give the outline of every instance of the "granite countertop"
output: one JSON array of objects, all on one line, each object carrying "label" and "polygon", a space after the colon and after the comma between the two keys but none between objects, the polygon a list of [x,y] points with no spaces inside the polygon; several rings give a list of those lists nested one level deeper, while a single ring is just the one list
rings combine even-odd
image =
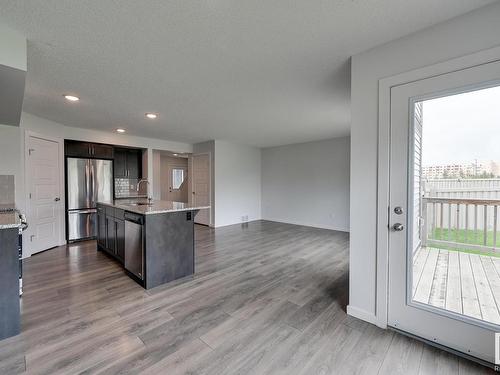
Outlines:
[{"label": "granite countertop", "polygon": [[[157,200],[152,200],[149,204],[147,199],[135,199],[127,200],[120,199],[109,202],[97,202],[100,204],[106,205],[127,211],[145,215],[166,213],[184,211],[190,211],[210,208],[210,206],[196,206],[188,203],[180,202]],[[137,203],[143,203],[138,206]]]},{"label": "granite countertop", "polygon": [[3,229],[18,228],[22,225],[19,216],[20,215],[16,212],[6,212],[4,213],[0,213],[0,229]]}]

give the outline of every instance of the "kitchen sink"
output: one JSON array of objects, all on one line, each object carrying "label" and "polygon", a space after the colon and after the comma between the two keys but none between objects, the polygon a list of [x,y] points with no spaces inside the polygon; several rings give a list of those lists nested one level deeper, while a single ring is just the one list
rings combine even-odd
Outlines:
[{"label": "kitchen sink", "polygon": [[128,203],[128,205],[133,206],[151,206],[154,204],[152,203],[140,202],[137,202],[133,203]]}]

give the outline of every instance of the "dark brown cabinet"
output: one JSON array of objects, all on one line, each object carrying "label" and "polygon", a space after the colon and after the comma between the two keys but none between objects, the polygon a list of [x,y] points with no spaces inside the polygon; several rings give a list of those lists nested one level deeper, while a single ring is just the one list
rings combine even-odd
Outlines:
[{"label": "dark brown cabinet", "polygon": [[122,262],[124,262],[125,256],[125,224],[124,220],[116,219],[115,218],[116,232],[115,241],[116,253],[116,257]]},{"label": "dark brown cabinet", "polygon": [[107,233],[106,232],[106,221],[105,208],[102,206],[98,205],[97,209],[98,231],[97,239],[99,247],[105,248],[107,247],[106,240]]},{"label": "dark brown cabinet", "polygon": [[114,174],[115,178],[121,178],[140,179],[142,176],[142,150],[136,149],[115,148],[114,155]]},{"label": "dark brown cabinet", "polygon": [[114,218],[110,216],[106,216],[106,230],[107,244],[106,249],[114,255],[115,253],[115,245],[116,231],[115,220]]},{"label": "dark brown cabinet", "polygon": [[116,209],[103,205],[99,204],[97,208],[98,214],[98,248],[103,251],[116,258],[123,263],[125,254],[125,233],[124,210]]},{"label": "dark brown cabinet", "polygon": [[114,154],[114,150],[113,146],[108,145],[85,142],[66,140],[65,143],[65,155],[72,157],[91,158],[108,159],[112,159]]},{"label": "dark brown cabinet", "polygon": [[114,150],[113,146],[106,145],[102,144],[91,144],[92,152],[92,157],[106,159],[112,159],[114,156]]}]

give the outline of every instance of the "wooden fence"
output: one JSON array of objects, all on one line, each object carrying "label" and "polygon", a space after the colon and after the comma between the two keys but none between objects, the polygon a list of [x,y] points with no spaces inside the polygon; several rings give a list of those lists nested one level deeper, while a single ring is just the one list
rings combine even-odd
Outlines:
[{"label": "wooden fence", "polygon": [[453,198],[429,197],[422,197],[421,223],[420,227],[422,246],[433,246],[460,249],[470,249],[490,253],[500,253],[498,233],[498,215],[500,199]]}]

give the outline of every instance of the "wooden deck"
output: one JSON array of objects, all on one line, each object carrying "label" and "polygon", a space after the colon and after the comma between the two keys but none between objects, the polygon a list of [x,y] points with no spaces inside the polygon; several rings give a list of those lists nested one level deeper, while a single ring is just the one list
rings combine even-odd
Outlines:
[{"label": "wooden deck", "polygon": [[496,324],[500,324],[500,258],[464,253],[433,248],[420,248],[414,258],[413,273],[414,277],[413,294],[414,300],[451,311],[459,313]]}]

